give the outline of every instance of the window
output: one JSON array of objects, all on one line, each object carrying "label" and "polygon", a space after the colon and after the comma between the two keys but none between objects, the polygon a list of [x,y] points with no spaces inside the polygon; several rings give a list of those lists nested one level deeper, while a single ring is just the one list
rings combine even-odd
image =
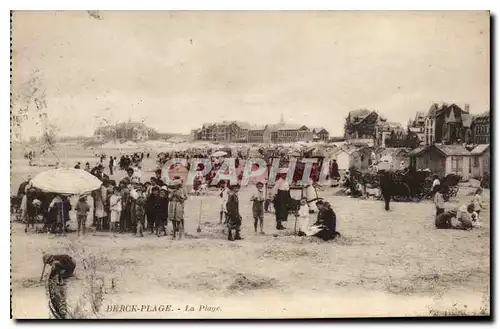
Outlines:
[{"label": "window", "polygon": [[452,164],[452,172],[456,174],[458,174],[462,172],[463,164],[463,158],[461,157],[453,157],[451,158]]}]

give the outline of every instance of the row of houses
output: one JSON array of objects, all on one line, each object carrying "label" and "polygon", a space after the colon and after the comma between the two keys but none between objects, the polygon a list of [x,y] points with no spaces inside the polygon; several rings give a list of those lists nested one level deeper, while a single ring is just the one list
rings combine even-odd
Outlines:
[{"label": "row of houses", "polygon": [[192,139],[196,140],[213,141],[235,143],[286,143],[302,141],[304,142],[325,141],[329,141],[329,132],[325,129],[321,127],[308,127],[304,125],[287,124],[282,120],[279,124],[256,125],[251,125],[245,122],[235,121],[225,121],[213,123],[204,123],[200,129],[196,129],[191,132]]},{"label": "row of houses", "polygon": [[329,161],[336,160],[340,170],[345,171],[352,167],[364,172],[368,171],[371,165],[376,161],[379,169],[402,169],[400,165],[407,166],[411,166],[418,170],[423,170],[428,169],[442,177],[451,174],[456,174],[461,176],[465,182],[471,178],[480,179],[486,173],[490,172],[490,144],[480,144],[471,149],[468,149],[460,145],[454,145],[434,144],[432,145],[419,147],[412,150],[407,148],[389,148],[357,147],[350,145],[346,145],[335,150],[328,155]]},{"label": "row of houses", "polygon": [[490,174],[490,144],[480,144],[469,150],[461,145],[454,145],[434,144],[432,145],[419,147],[409,152],[408,156],[410,159],[410,165],[418,169],[429,169],[434,172],[443,177],[449,174],[456,174],[461,176],[465,182],[471,178],[479,179],[486,173]]},{"label": "row of houses", "polygon": [[462,144],[490,144],[490,117],[489,112],[474,116],[469,113],[469,105],[465,104],[463,108],[455,104],[441,104],[433,103],[427,113],[418,111],[414,118],[410,119],[406,128],[399,124],[390,122],[376,111],[365,109],[351,111],[346,118],[344,133],[345,138],[352,141],[361,140],[368,140],[371,145],[386,147],[397,147],[406,146],[412,148],[422,145],[443,144],[447,145]]}]

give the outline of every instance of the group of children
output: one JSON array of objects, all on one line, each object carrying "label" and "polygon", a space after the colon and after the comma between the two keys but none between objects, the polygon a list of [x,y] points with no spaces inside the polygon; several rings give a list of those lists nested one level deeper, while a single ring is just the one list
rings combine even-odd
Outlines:
[{"label": "group of children", "polygon": [[[297,226],[298,236],[313,235],[317,235],[325,240],[331,239],[338,235],[336,228],[336,216],[329,203],[321,200],[317,201],[316,204],[318,211],[318,218],[313,224],[310,219],[311,209],[306,197],[300,199],[300,205],[295,212]],[[222,225],[224,219],[228,229],[228,240],[232,241],[242,239],[240,232],[242,218],[239,212],[239,198],[238,200],[239,185],[231,185],[227,188],[224,184],[219,195],[221,199],[220,222]],[[255,190],[250,199],[252,203],[252,213],[254,221],[254,229],[255,233],[265,234],[263,229],[264,223],[264,215],[268,210],[266,206],[266,202],[271,202],[270,198],[270,194],[266,194],[264,190],[264,183],[257,181]]]},{"label": "group of children", "polygon": [[[124,233],[129,232],[142,237],[146,228],[150,230],[151,234],[155,233],[158,237],[167,235],[167,227],[169,219],[173,226],[173,237],[181,237],[184,230],[184,205],[187,195],[182,188],[182,183],[181,179],[176,179],[168,186],[156,177],[152,177],[150,181],[143,184],[136,182],[129,182],[125,179],[117,186],[104,181],[102,188],[93,195],[96,211],[95,226],[101,231],[107,223],[111,232],[119,232]],[[81,197],[76,206],[78,225],[78,236],[81,230],[85,235],[85,222],[90,208],[85,197]],[[104,209],[100,210],[99,203],[104,203]]]},{"label": "group of children", "polygon": [[482,192],[481,188],[477,189],[471,202],[467,205],[463,205],[456,209],[445,211],[445,202],[443,192],[444,194],[446,188],[435,182],[433,184],[434,202],[436,210],[435,217],[435,226],[439,229],[457,229],[468,230],[480,226],[479,215],[483,209]]}]

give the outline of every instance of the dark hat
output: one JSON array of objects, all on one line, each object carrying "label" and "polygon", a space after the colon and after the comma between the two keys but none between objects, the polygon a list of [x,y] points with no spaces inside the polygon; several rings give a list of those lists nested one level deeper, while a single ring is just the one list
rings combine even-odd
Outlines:
[{"label": "dark hat", "polygon": [[229,189],[233,190],[237,188],[240,188],[240,185],[238,184],[233,184],[229,186]]},{"label": "dark hat", "polygon": [[263,186],[265,185],[261,182],[257,182],[256,185],[257,186]]}]

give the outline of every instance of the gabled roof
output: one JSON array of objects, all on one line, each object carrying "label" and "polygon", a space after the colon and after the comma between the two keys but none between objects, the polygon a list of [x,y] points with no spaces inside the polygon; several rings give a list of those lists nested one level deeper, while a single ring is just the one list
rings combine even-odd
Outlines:
[{"label": "gabled roof", "polygon": [[354,117],[365,117],[369,115],[373,111],[366,109],[356,109],[358,110],[353,110],[349,112],[349,115],[352,121]]},{"label": "gabled roof", "polygon": [[420,120],[423,121],[425,120],[425,112],[416,112],[415,119],[413,120],[418,121]]},{"label": "gabled roof", "polygon": [[380,151],[380,155],[383,156],[397,156],[400,154],[408,155],[410,149],[406,148],[385,148]]},{"label": "gabled roof", "polygon": [[444,156],[466,156],[471,154],[464,146],[460,145],[451,145],[435,144],[430,146],[422,146],[415,149],[408,153],[409,156],[417,156],[428,151],[428,150],[435,149]]},{"label": "gabled roof", "polygon": [[473,155],[481,155],[488,150],[489,150],[490,146],[490,144],[479,144],[481,145],[477,145],[470,153]]},{"label": "gabled roof", "polygon": [[455,116],[455,112],[452,107],[447,115],[449,116],[446,116],[445,121],[447,123],[458,123],[459,121],[457,117]]},{"label": "gabled roof", "polygon": [[367,148],[363,146],[360,146],[362,147],[347,144],[345,145],[343,145],[340,149],[345,152],[349,154],[349,155],[355,152],[357,152],[361,150]]},{"label": "gabled roof", "polygon": [[445,145],[439,144],[433,146],[435,147],[447,156],[449,156],[470,155],[470,153],[464,146],[460,145]]},{"label": "gabled roof", "polygon": [[407,154],[410,156],[417,156],[424,152],[425,151],[430,147],[428,146],[421,146],[414,149]]},{"label": "gabled roof", "polygon": [[324,127],[310,127],[310,130],[315,133],[316,133],[316,134],[321,132],[324,131],[328,133],[328,129],[327,131]]},{"label": "gabled roof", "polygon": [[433,103],[430,108],[427,114],[427,116],[431,117],[435,117],[440,109],[441,108],[438,103]]},{"label": "gabled roof", "polygon": [[250,129],[251,125],[249,123],[241,121],[233,121],[232,123],[236,124],[239,128],[244,129]]},{"label": "gabled roof", "polygon": [[351,123],[359,123],[362,121],[372,113],[375,112],[367,109],[358,109],[349,112],[348,116]]}]

